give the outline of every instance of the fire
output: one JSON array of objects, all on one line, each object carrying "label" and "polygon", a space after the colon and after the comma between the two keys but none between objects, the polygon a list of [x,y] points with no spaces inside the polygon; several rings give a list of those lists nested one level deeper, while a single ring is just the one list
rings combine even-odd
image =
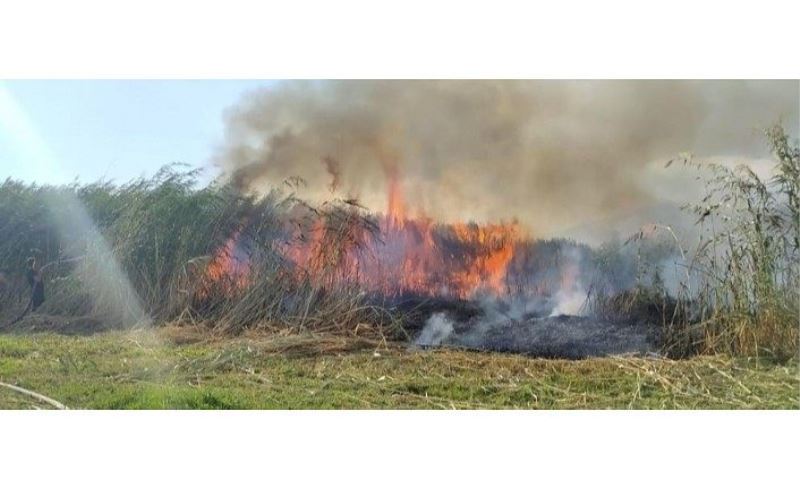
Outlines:
[{"label": "fire", "polygon": [[[393,227],[391,218],[387,218],[386,231],[386,249],[376,249],[377,255],[389,257],[382,259],[393,265],[390,280],[383,283],[373,283],[385,294],[419,293],[433,295],[446,295],[466,298],[480,291],[501,294],[505,293],[504,279],[508,265],[514,254],[514,244],[521,234],[516,223],[485,225],[459,223],[453,224],[435,224],[427,219],[408,219],[399,227]],[[364,275],[368,280],[376,274],[368,272]]]},{"label": "fire", "polygon": [[388,204],[387,205],[387,215],[389,223],[395,226],[402,224],[406,217],[405,206],[399,179],[399,171],[395,162],[386,163]]},{"label": "fire", "polygon": [[236,231],[214,255],[206,267],[204,275],[201,279],[197,294],[201,299],[209,296],[215,288],[226,294],[248,287],[250,279],[249,256],[240,239],[240,232]]},{"label": "fire", "polygon": [[[501,295],[509,293],[508,272],[519,243],[525,238],[517,222],[488,224],[464,223],[438,223],[425,216],[410,216],[403,197],[400,175],[396,164],[391,161],[385,165],[387,181],[387,212],[372,219],[375,233],[365,229],[365,220],[358,210],[325,207],[312,213],[310,225],[287,225],[289,237],[277,250],[296,266],[297,273],[303,273],[322,286],[334,285],[338,283],[355,283],[368,291],[391,297],[409,294],[469,298],[478,293]],[[240,235],[237,231],[215,255],[207,267],[205,283],[224,282],[225,290],[234,290],[247,286],[249,279],[249,266],[246,254],[242,249]]]},{"label": "fire", "polygon": [[[378,218],[379,238],[360,234],[356,228],[342,233],[342,225],[335,226],[338,234],[331,240],[324,222],[317,221],[303,236],[305,242],[287,247],[285,254],[302,268],[316,274],[318,280],[329,281],[334,274],[336,281],[356,282],[368,290],[388,296],[408,294],[440,295],[467,298],[478,292],[504,294],[508,290],[505,281],[508,267],[514,256],[515,245],[523,236],[517,222],[482,225],[471,223],[440,224],[424,216],[411,217],[405,205],[397,165],[387,163],[387,212]],[[343,242],[354,242],[363,239],[362,246],[346,246]],[[359,226],[359,221],[354,219],[344,225]]]}]

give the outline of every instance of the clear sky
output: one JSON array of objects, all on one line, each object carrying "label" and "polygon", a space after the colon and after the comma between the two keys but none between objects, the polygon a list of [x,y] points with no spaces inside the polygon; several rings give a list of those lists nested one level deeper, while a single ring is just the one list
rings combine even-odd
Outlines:
[{"label": "clear sky", "polygon": [[84,183],[104,179],[124,182],[142,175],[151,175],[166,163],[183,162],[196,167],[209,167],[206,173],[209,179],[217,173],[208,163],[215,146],[223,140],[223,111],[238,101],[242,93],[274,82],[257,80],[235,81],[178,80],[104,81],[19,80],[15,81],[0,81],[0,180],[11,178],[42,183],[64,183],[78,179]]}]

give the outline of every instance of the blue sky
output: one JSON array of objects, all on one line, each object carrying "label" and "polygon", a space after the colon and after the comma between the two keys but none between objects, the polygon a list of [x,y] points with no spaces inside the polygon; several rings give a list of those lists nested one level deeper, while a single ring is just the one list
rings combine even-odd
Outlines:
[{"label": "blue sky", "polygon": [[77,179],[84,182],[106,179],[124,182],[142,175],[151,175],[163,165],[172,162],[184,162],[196,167],[208,167],[207,173],[209,179],[217,173],[208,163],[214,147],[223,140],[223,111],[237,102],[245,92],[273,82],[254,80],[204,80],[70,81],[52,80],[20,81],[0,81],[0,179],[11,178],[40,183],[65,183]]}]

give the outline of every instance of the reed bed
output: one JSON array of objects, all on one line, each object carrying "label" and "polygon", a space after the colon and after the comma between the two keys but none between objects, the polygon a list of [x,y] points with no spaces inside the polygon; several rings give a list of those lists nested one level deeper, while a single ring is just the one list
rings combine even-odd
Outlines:
[{"label": "reed bed", "polygon": [[[156,323],[200,324],[234,334],[251,328],[330,331],[351,331],[370,323],[377,336],[400,334],[400,323],[384,310],[368,303],[362,290],[323,279],[335,264],[317,260],[314,269],[301,269],[279,251],[302,237],[293,229],[304,229],[309,215],[326,224],[324,242],[358,246],[358,239],[375,229],[355,202],[334,201],[317,208],[295,199],[290,189],[277,190],[260,197],[246,196],[226,185],[198,186],[198,172],[173,164],[149,179],[142,179],[120,186],[105,182],[57,187],[33,185],[7,180],[0,185],[0,232],[5,238],[0,241],[0,324],[7,325],[26,311],[28,299],[24,273],[25,258],[32,255],[45,265],[47,300],[37,312],[45,316],[94,317],[113,326],[128,326],[111,310],[105,309],[103,295],[116,292],[107,286],[101,288],[95,278],[106,257],[95,251],[95,243],[80,234],[60,231],[71,217],[47,204],[65,194],[77,197],[103,236],[151,320]],[[211,277],[208,266],[216,259],[246,270],[246,277],[224,273]],[[227,256],[226,242],[237,235],[236,256]],[[364,226],[362,233],[353,234],[354,223]],[[347,218],[348,226],[337,224]]]},{"label": "reed bed", "polygon": [[[29,290],[24,277],[24,260],[33,254],[46,267],[47,300],[37,312],[45,316],[83,317],[112,327],[130,325],[106,303],[126,303],[118,297],[125,289],[96,279],[110,257],[77,226],[72,229],[68,207],[52,204],[67,197],[76,198],[86,210],[147,315],[155,323],[199,326],[230,335],[248,331],[337,333],[377,340],[408,339],[403,314],[381,303],[346,276],[348,255],[360,254],[367,242],[382,238],[376,218],[352,200],[333,200],[316,206],[295,198],[296,179],[262,196],[246,195],[226,183],[199,184],[197,171],[170,164],[153,177],[119,185],[103,182],[84,185],[44,186],[8,180],[0,184],[0,325],[5,326],[26,311]],[[779,125],[764,132],[776,159],[774,176],[765,180],[748,168],[698,162],[684,155],[676,166],[699,171],[707,194],[685,209],[696,217],[697,239],[689,245],[670,225],[661,224],[630,238],[627,243],[612,242],[595,249],[573,245],[600,279],[590,287],[584,312],[609,320],[650,323],[668,355],[678,358],[695,354],[766,355],[783,359],[798,357],[800,313],[800,150]],[[524,271],[561,254],[563,241],[542,241],[526,262],[511,264]],[[662,256],[676,255],[678,283],[665,284]],[[307,259],[289,259],[300,248]],[[530,284],[516,283],[523,290]]]},{"label": "reed bed", "polygon": [[[781,126],[774,126],[764,132],[775,159],[774,173],[766,180],[745,165],[731,167],[727,165],[698,161],[688,154],[677,159],[683,167],[696,171],[704,184],[705,192],[700,201],[683,207],[695,220],[697,239],[681,239],[671,227],[665,224],[651,225],[629,239],[627,245],[637,247],[657,233],[662,233],[675,249],[677,274],[683,277],[672,290],[667,290],[657,275],[649,282],[637,279],[637,286],[619,293],[594,293],[588,306],[591,312],[613,320],[646,321],[657,326],[663,348],[671,356],[682,357],[699,353],[750,356],[764,355],[782,359],[797,358],[800,352],[800,148],[797,141],[792,141]],[[651,273],[660,271],[651,267]]]}]

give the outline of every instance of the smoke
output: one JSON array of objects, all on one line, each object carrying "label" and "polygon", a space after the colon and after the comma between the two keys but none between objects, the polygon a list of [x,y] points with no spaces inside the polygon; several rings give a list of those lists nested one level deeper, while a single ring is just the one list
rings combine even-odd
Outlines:
[{"label": "smoke", "polygon": [[213,158],[229,179],[244,190],[260,192],[296,175],[308,182],[306,198],[329,199],[333,188],[342,196],[357,197],[370,208],[384,212],[389,204],[405,201],[407,211],[447,221],[495,221],[516,218],[535,236],[566,235],[596,241],[608,237],[610,227],[622,232],[634,230],[644,222],[674,217],[675,202],[696,196],[691,176],[678,169],[664,170],[664,163],[684,150],[706,157],[732,157],[737,162],[749,161],[757,166],[770,156],[760,129],[781,120],[792,135],[798,135],[798,81],[291,81],[250,93],[227,113],[226,139]]},{"label": "smoke", "polygon": [[576,248],[572,248],[567,251],[567,263],[563,272],[561,286],[555,297],[555,305],[549,316],[570,315],[579,315],[587,299],[588,292],[581,279],[581,261],[582,257]]},{"label": "smoke", "polygon": [[454,332],[453,322],[443,313],[435,313],[427,320],[423,329],[415,342],[416,345],[423,346],[439,346],[451,336]]}]

